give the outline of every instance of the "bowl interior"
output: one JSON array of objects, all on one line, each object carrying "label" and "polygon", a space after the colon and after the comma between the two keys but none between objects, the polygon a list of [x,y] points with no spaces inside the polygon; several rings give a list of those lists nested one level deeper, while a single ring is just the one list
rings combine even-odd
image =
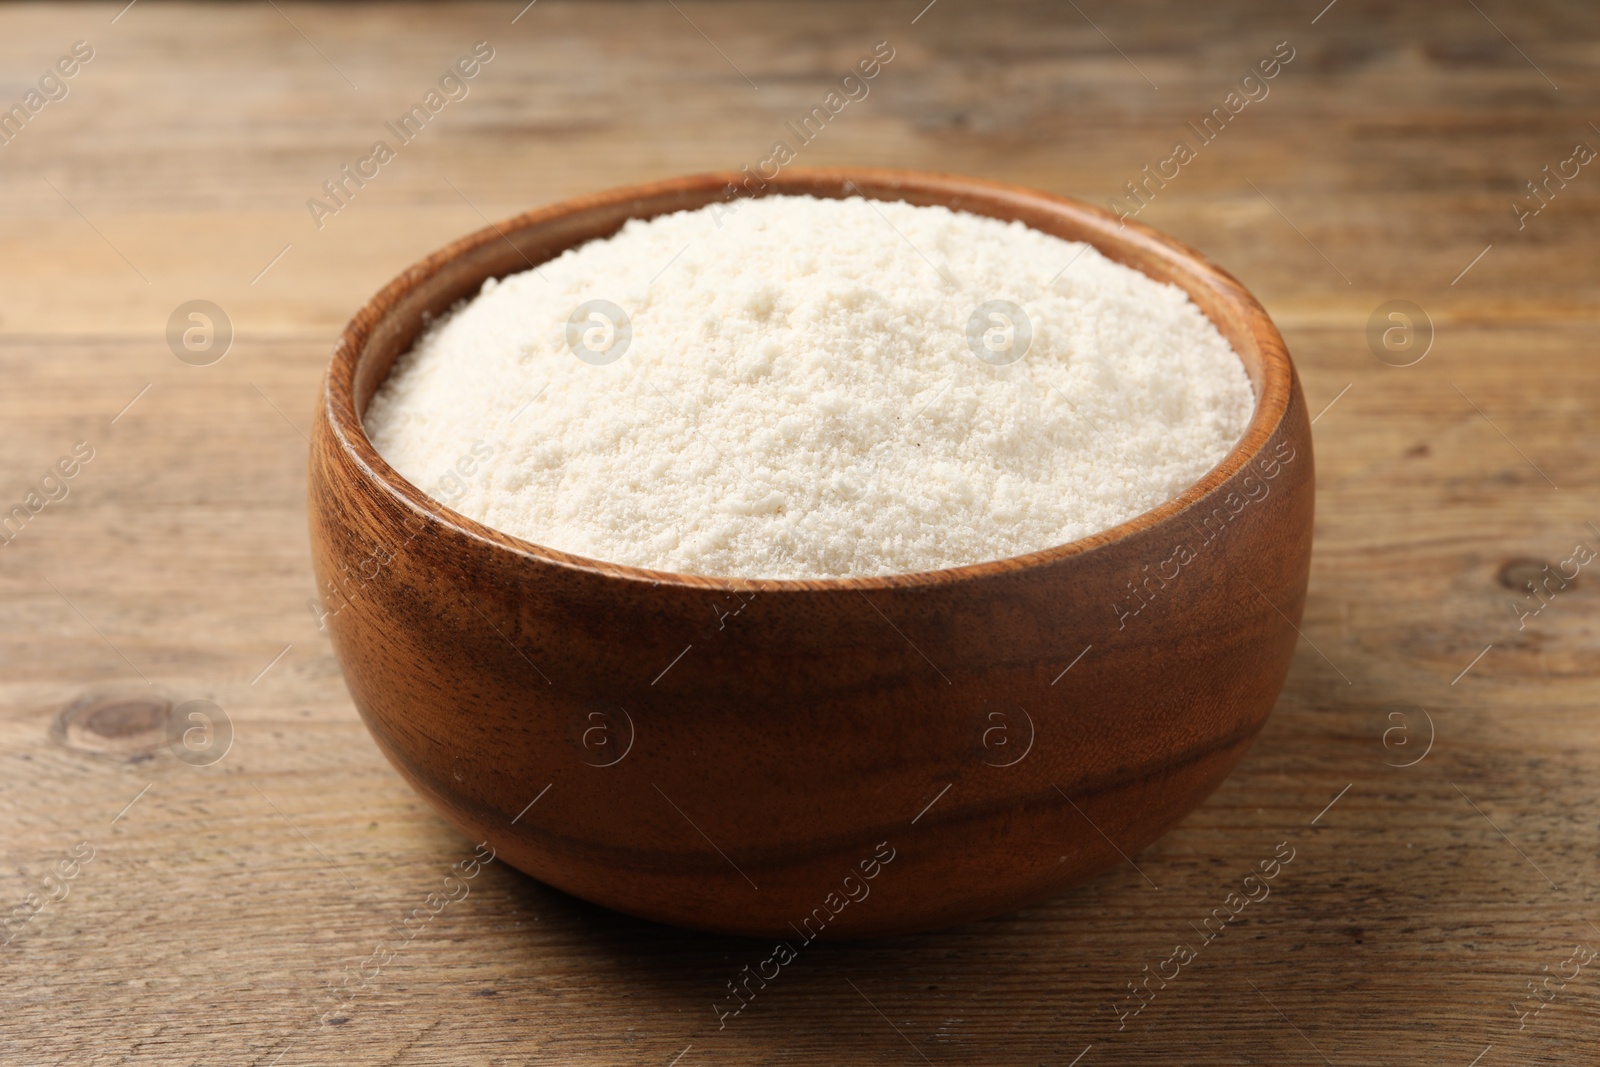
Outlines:
[{"label": "bowl interior", "polygon": [[[1189,248],[1141,224],[1127,223],[1088,205],[1026,189],[960,177],[887,170],[796,170],[758,186],[740,173],[714,173],[613,190],[534,210],[467,236],[413,266],[387,286],[351,321],[335,353],[328,384],[329,415],[336,434],[364,467],[408,504],[466,533],[554,562],[648,580],[767,590],[837,584],[866,588],[964,576],[992,567],[1023,565],[1087,550],[1178,513],[1230,477],[1258,452],[1283,419],[1290,398],[1293,373],[1281,338],[1262,307],[1236,280]],[[573,556],[490,529],[449,509],[404,479],[377,454],[360,422],[372,397],[395,363],[432,319],[478,292],[484,280],[525,271],[587,241],[612,235],[629,220],[694,209],[735,196],[785,195],[900,200],[919,206],[936,205],[1027,225],[1064,239],[1089,243],[1108,258],[1183,289],[1230,343],[1244,365],[1257,397],[1252,419],[1235,447],[1208,473],[1179,496],[1120,525],[1079,540],[1012,559],[918,574],[846,579],[722,579],[657,572]]]}]

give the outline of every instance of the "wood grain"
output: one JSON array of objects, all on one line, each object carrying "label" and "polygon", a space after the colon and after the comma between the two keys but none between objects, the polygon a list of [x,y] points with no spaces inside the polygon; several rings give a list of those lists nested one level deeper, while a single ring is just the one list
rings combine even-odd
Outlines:
[{"label": "wood grain", "polygon": [[[411,1064],[873,1062],[1096,1063],[1564,1063],[1593,1057],[1599,975],[1583,973],[1519,1030],[1529,991],[1597,934],[1596,582],[1586,570],[1520,630],[1501,572],[1519,558],[1557,564],[1598,539],[1594,243],[1600,186],[1587,168],[1519,231],[1510,201],[1595,132],[1597,11],[1579,3],[1432,5],[1302,4],[996,5],[925,5],[535,4],[424,6],[168,6],[142,0],[111,24],[121,5],[13,6],[0,11],[4,99],[14,99],[78,39],[98,54],[0,155],[1,500],[16,502],[80,439],[97,454],[0,555],[1,885],[18,904],[83,840],[95,856],[1,951],[0,1061],[26,1063]],[[750,163],[879,39],[898,49],[866,100],[852,105],[799,158],[804,165],[889,165],[975,174],[1105,203],[1282,39],[1298,50],[1279,78],[1138,217],[1206,252],[1263,299],[1295,355],[1314,422],[1319,481],[1316,547],[1300,643],[1279,707],[1235,775],[1170,835],[1128,864],[1034,908],[938,934],[811,949],[721,1031],[711,1006],[770,945],[684,933],[583,905],[491,863],[349,1002],[331,993],[472,851],[389,767],[361,725],[313,615],[303,479],[313,393],[335,338],[352,311],[401,267],[490,219],[610,185]],[[237,733],[220,763],[189,767],[158,739],[142,760],[87,754],[51,739],[54,717],[87,693],[153,690],[225,707]],[[498,49],[471,91],[319,232],[303,202],[480,38]],[[1114,1006],[1284,840],[1298,851],[1271,887],[1121,1031]],[[237,328],[232,352],[209,368],[180,364],[163,338],[173,308],[196,297],[221,303]],[[1430,355],[1407,369],[1382,364],[1366,346],[1368,316],[1393,298],[1424,306],[1437,332]]]}]

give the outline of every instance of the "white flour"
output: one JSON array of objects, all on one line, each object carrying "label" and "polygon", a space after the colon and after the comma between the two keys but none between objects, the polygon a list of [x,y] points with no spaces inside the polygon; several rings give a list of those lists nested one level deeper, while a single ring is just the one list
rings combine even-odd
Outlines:
[{"label": "white flour", "polygon": [[[397,363],[364,419],[376,449],[400,474],[469,517],[532,542],[584,556],[658,570],[766,579],[865,576],[943,568],[1008,557],[1068,542],[1123,522],[1179,494],[1223,458],[1247,425],[1255,400],[1241,361],[1184,292],[1110,261],[1090,247],[972,214],[877,201],[776,197],[746,201],[718,226],[718,207],[629,223],[617,234],[495,283],[433,325]],[[632,336],[587,313],[569,330],[573,310],[592,300],[610,301],[629,316]],[[1021,305],[1027,319],[981,316],[969,342],[969,319],[991,300]]]}]

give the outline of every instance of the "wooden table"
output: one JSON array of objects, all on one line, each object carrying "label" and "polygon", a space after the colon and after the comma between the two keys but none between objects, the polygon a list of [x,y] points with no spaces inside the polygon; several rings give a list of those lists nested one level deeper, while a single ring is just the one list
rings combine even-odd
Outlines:
[{"label": "wooden table", "polygon": [[[20,531],[0,552],[0,888],[15,923],[0,953],[0,1061],[9,1064],[1051,1064],[1504,1064],[1596,1062],[1600,967],[1574,946],[1600,946],[1596,892],[1600,578],[1588,567],[1536,600],[1523,586],[1600,544],[1600,366],[1594,358],[1600,172],[1568,162],[1578,142],[1600,147],[1599,10],[1575,3],[1293,3],[932,5],[665,3],[424,6],[172,5],[144,2],[0,9],[0,101],[16,101],[81,39],[94,54],[0,149],[0,504],[25,506]],[[1208,253],[1261,295],[1295,352],[1316,423],[1320,521],[1304,638],[1275,716],[1237,773],[1183,825],[1119,870],[1028,911],[927,936],[814,948],[721,1031],[711,1006],[764,946],[653,927],[574,901],[494,863],[382,966],[362,964],[471,848],[407,789],[367,738],[312,614],[304,509],[305,435],[313,391],[339,326],[372,291],[414,259],[494,217],[609,184],[750,163],[881,40],[896,53],[870,91],[801,152],[798,164],[872,163],[976,173],[1105,203],[1161,160],[1281,41],[1294,57],[1138,214]],[[481,39],[495,50],[468,88],[319,228],[306,204]],[[176,359],[165,334],[175,308],[198,298],[221,306],[235,333],[225,359],[203,366]],[[174,756],[161,701],[222,707],[234,735],[224,757]],[[1202,923],[1281,841],[1296,858],[1207,945]],[[1370,346],[1368,319],[1396,299],[1426,309],[1408,349],[1403,331]],[[1511,208],[1547,164],[1556,172],[1537,216]],[[43,481],[79,441],[94,455],[68,479]],[[1175,944],[1199,948],[1177,978],[1168,975]]]}]

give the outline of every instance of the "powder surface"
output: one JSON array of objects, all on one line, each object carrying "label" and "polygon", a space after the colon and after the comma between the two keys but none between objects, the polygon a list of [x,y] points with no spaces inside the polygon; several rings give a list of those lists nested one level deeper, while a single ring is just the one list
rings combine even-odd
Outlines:
[{"label": "powder surface", "polygon": [[[497,282],[430,325],[373,398],[364,422],[377,451],[409,481],[466,516],[541,545],[592,558],[664,571],[753,578],[868,576],[951,567],[1024,554],[1105,530],[1182,493],[1225,456],[1248,424],[1255,398],[1239,357],[1183,291],[1108,260],[1092,247],[982,216],[893,202],[773,196],[628,223],[619,233]],[[589,301],[608,301],[628,317],[607,310],[568,317]]]}]

